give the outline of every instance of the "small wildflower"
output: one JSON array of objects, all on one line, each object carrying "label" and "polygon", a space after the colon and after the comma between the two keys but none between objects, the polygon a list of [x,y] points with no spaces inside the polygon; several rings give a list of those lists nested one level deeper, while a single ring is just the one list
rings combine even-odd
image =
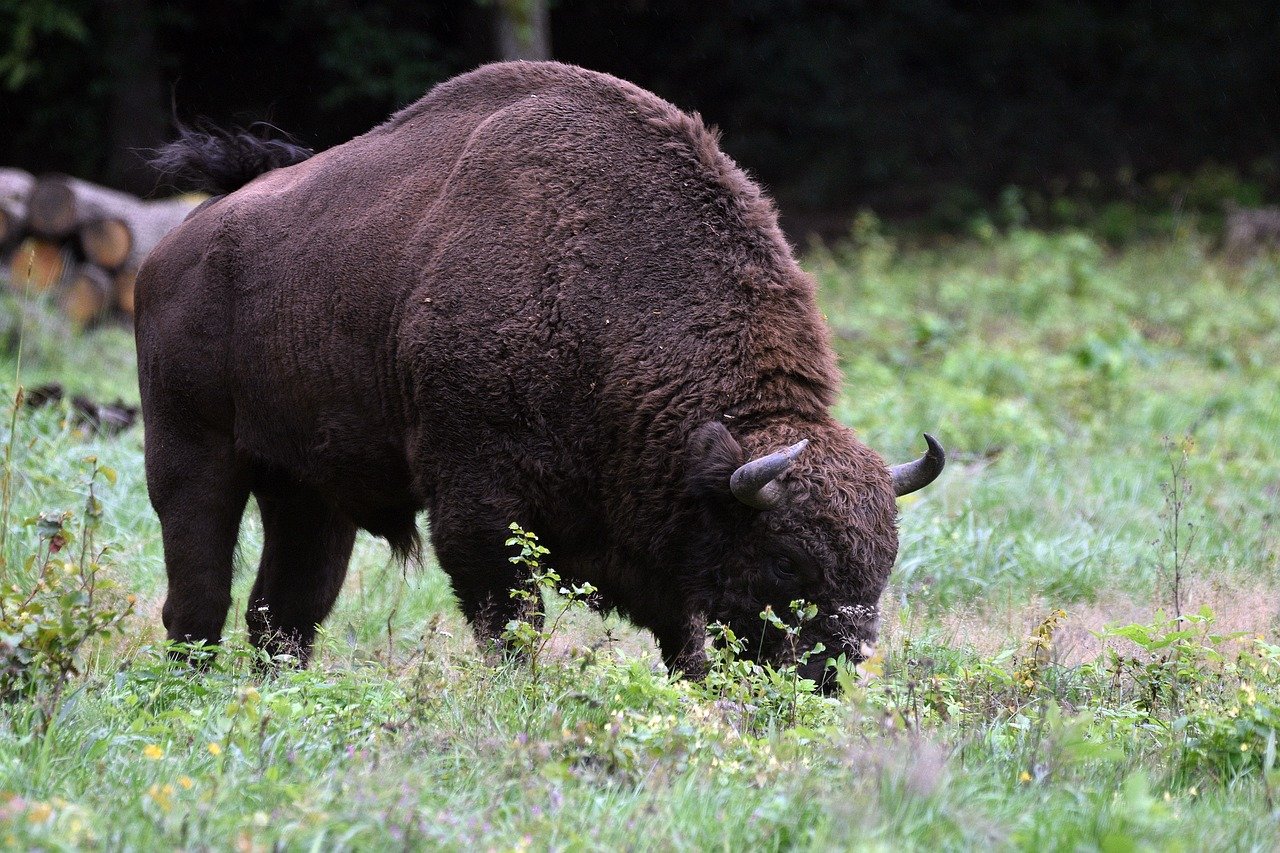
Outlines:
[{"label": "small wildflower", "polygon": [[1240,746],[1240,752],[1248,752],[1251,746],[1247,743],[1242,743]]},{"label": "small wildflower", "polygon": [[47,803],[39,802],[32,805],[27,812],[27,818],[30,823],[36,824],[43,823],[49,819],[52,814],[53,810],[52,806]]},{"label": "small wildflower", "polygon": [[150,760],[158,760],[164,757],[164,751],[158,746],[154,744],[148,744],[143,750],[143,755]]},{"label": "small wildflower", "polygon": [[177,780],[179,786],[186,790],[190,790],[194,785],[194,781],[188,775],[180,775]]},{"label": "small wildflower", "polygon": [[221,746],[215,742],[210,742],[207,747],[209,753],[216,757],[221,755],[223,751]]},{"label": "small wildflower", "polygon": [[1198,796],[1198,790],[1197,786],[1192,785],[1189,790],[1189,794],[1193,797]]},{"label": "small wildflower", "polygon": [[162,811],[169,812],[172,806],[171,798],[174,792],[172,785],[166,784],[162,786],[153,783],[148,790],[147,795]]},{"label": "small wildflower", "polygon": [[1029,772],[1024,770],[1019,776],[1019,781],[1022,783],[1028,783],[1032,780],[1032,776]]}]

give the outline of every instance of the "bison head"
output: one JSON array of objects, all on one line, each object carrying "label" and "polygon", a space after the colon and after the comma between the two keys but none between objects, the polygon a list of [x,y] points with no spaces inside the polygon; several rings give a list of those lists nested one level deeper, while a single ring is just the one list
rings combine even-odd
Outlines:
[{"label": "bison head", "polygon": [[[928,435],[928,453],[915,462],[889,467],[847,429],[833,423],[801,428],[766,429],[744,434],[750,453],[718,421],[700,427],[689,441],[691,489],[702,515],[701,524],[693,525],[690,560],[699,566],[705,616],[730,626],[754,659],[788,665],[821,642],[825,648],[801,666],[801,674],[830,691],[835,683],[826,661],[842,654],[854,663],[862,661],[877,638],[880,600],[898,550],[896,498],[926,486],[941,472],[946,458],[940,445]],[[785,622],[795,622],[790,603],[799,599],[817,606],[816,616],[804,624],[796,640],[760,617],[767,606]]]}]

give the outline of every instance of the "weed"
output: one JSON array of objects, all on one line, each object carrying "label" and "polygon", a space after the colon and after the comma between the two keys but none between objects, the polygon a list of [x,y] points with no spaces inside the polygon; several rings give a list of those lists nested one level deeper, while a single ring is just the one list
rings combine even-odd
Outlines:
[{"label": "weed", "polygon": [[103,507],[94,489],[99,480],[114,484],[117,475],[113,469],[100,465],[94,456],[83,459],[88,468],[86,496],[77,533],[72,511],[47,511],[26,519],[22,525],[36,532],[36,545],[18,567],[5,566],[5,584],[0,590],[0,700],[27,699],[37,710],[37,728],[43,732],[52,719],[69,679],[78,673],[77,656],[86,642],[122,631],[132,613],[134,597],[117,595],[117,584],[104,573],[101,562],[104,553],[95,547],[95,535],[101,523]]},{"label": "weed", "polygon": [[[590,583],[576,584],[563,584],[560,575],[550,567],[542,564],[549,551],[539,543],[536,534],[522,529],[519,524],[512,522],[509,528],[513,535],[504,542],[508,547],[517,546],[521,551],[508,559],[522,568],[527,575],[524,587],[511,590],[511,597],[522,603],[528,618],[508,621],[502,637],[515,651],[527,657],[532,678],[538,679],[545,650],[556,634],[565,616],[573,609],[586,608],[598,590]],[[550,619],[549,626],[546,602],[548,595],[557,594],[564,599],[564,604]]]},{"label": "weed", "polygon": [[792,662],[784,668],[784,674],[790,676],[791,686],[791,697],[788,713],[788,725],[795,725],[796,713],[800,681],[799,668],[809,663],[811,658],[822,654],[825,650],[825,644],[817,643],[800,652],[800,636],[803,626],[815,618],[818,610],[817,605],[808,603],[801,599],[792,601],[789,606],[794,622],[790,623],[784,621],[768,606],[761,612],[760,617],[764,622],[783,633],[789,658]]},{"label": "weed", "polygon": [[1196,539],[1197,527],[1187,516],[1192,487],[1187,475],[1188,460],[1195,447],[1194,437],[1188,432],[1183,438],[1176,442],[1165,436],[1162,441],[1168,467],[1169,479],[1161,484],[1164,505],[1161,513],[1162,527],[1159,540],[1155,544],[1157,551],[1157,572],[1166,598],[1173,610],[1175,619],[1181,619],[1185,586],[1191,566],[1190,554]]}]

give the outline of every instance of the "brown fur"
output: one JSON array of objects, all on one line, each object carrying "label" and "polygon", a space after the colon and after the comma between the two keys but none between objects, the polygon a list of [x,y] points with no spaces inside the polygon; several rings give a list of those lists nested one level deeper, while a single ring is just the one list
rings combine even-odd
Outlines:
[{"label": "brown fur", "polygon": [[[251,491],[262,505],[267,542],[248,614],[255,639],[275,630],[306,648],[341,587],[356,527],[383,536],[402,554],[416,545],[415,513],[427,508],[436,555],[480,637],[495,638],[515,610],[507,591],[520,581],[502,544],[512,520],[541,535],[562,575],[596,584],[605,602],[654,632],[670,666],[698,669],[705,620],[729,621],[765,658],[785,657],[757,615],[766,603],[784,612],[790,600],[803,597],[822,606],[811,640],[853,657],[875,636],[876,606],[897,552],[894,493],[884,462],[829,416],[839,377],[810,279],[792,257],[768,199],[723,153],[700,119],[616,78],[554,63],[503,63],[452,79],[369,133],[290,167],[270,171],[192,216],[154,252],[139,275],[137,334],[151,496],[163,526],[170,590],[163,617],[171,637],[218,641],[230,599],[231,557],[240,516]],[[729,475],[739,464],[804,437],[812,443],[782,480],[790,498],[769,512],[747,508],[728,494]],[[775,572],[781,554],[791,556],[795,578]]]}]

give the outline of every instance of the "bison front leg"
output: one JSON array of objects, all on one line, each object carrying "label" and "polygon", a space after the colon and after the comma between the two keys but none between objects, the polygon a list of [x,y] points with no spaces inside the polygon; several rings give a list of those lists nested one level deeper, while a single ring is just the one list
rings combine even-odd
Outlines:
[{"label": "bison front leg", "polygon": [[699,680],[707,676],[708,662],[705,649],[706,637],[706,620],[699,615],[687,615],[668,624],[656,626],[653,631],[665,664],[671,674],[681,673],[688,679]]},{"label": "bison front leg", "polygon": [[527,600],[512,595],[512,590],[524,588],[528,580],[526,574],[508,560],[513,551],[504,544],[511,533],[502,526],[473,523],[457,525],[444,513],[433,513],[431,524],[433,546],[441,567],[449,576],[461,609],[471,625],[480,646],[488,651],[505,651],[504,633],[512,620],[528,621],[540,630],[542,624],[541,605],[531,607]]},{"label": "bison front leg", "polygon": [[307,488],[293,486],[278,493],[264,488],[255,492],[263,522],[264,546],[256,580],[249,597],[246,618],[251,643],[273,656],[281,653],[295,655],[304,666],[310,657],[318,625],[326,618],[342,588],[357,532],[354,523]]}]

